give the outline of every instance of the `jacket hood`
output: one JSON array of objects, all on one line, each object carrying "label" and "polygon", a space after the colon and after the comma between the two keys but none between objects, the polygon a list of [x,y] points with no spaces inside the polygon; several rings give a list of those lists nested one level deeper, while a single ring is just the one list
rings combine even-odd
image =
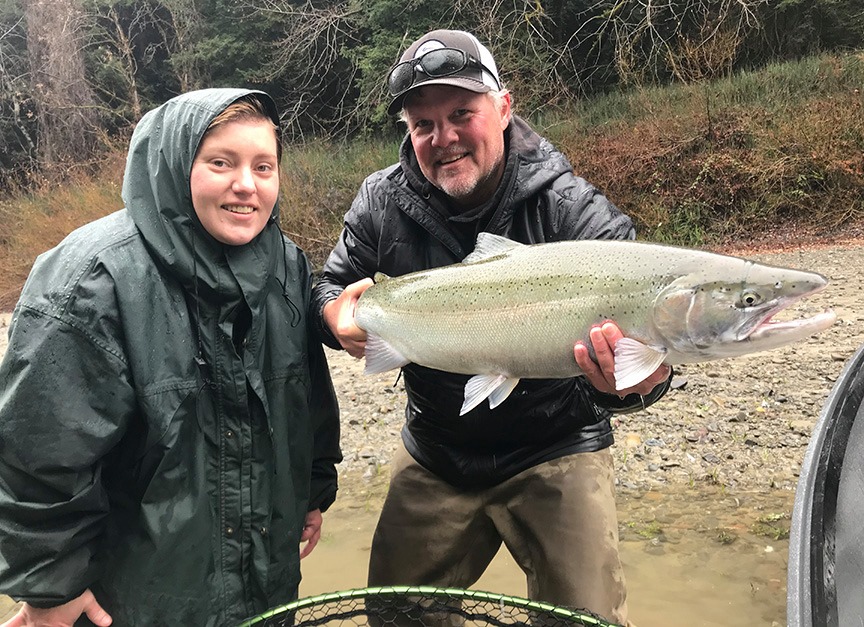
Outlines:
[{"label": "jacket hood", "polygon": [[[144,115],[136,127],[131,139],[123,182],[122,195],[126,208],[157,260],[189,288],[197,278],[199,285],[216,289],[221,285],[217,267],[223,258],[230,259],[251,254],[261,260],[272,258],[279,250],[273,246],[281,245],[281,234],[277,228],[279,212],[278,203],[274,207],[268,226],[249,245],[233,247],[221,244],[206,232],[195,213],[191,200],[190,178],[193,161],[202,138],[211,121],[233,102],[253,93],[263,101],[275,125],[279,123],[276,107],[271,98],[263,92],[243,89],[216,88],[189,92],[176,97]],[[250,248],[250,252],[238,252]]]}]

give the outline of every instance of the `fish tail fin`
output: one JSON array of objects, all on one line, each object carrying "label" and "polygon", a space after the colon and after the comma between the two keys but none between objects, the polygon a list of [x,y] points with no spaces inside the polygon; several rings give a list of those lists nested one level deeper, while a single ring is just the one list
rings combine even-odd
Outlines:
[{"label": "fish tail fin", "polygon": [[372,334],[368,334],[365,349],[365,363],[364,374],[377,374],[405,366],[411,362],[379,336]]}]

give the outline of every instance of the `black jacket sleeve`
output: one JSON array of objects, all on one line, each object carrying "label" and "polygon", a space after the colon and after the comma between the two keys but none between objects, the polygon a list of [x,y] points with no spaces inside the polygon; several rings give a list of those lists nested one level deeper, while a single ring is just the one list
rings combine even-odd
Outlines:
[{"label": "black jacket sleeve", "polygon": [[674,373],[671,367],[669,376],[666,380],[655,386],[653,390],[647,395],[631,394],[624,397],[623,399],[615,395],[602,393],[591,386],[588,386],[594,401],[597,405],[613,413],[620,414],[629,413],[645,409],[662,398],[670,389],[672,378]]},{"label": "black jacket sleeve", "polygon": [[[604,239],[635,240],[636,234],[631,219],[623,213],[598,190],[592,185],[571,173],[566,173],[560,177],[551,188],[560,198],[561,202],[550,203],[551,210],[560,212],[555,216],[559,231],[558,236],[563,240],[592,239]],[[617,395],[601,393],[586,382],[585,386],[596,405],[613,413],[627,413],[644,409],[660,399],[668,391],[671,381],[672,375],[671,370],[667,380],[658,385],[647,395],[632,394],[621,399]]]},{"label": "black jacket sleeve", "polygon": [[342,349],[340,345],[323,320],[323,309],[326,304],[338,297],[347,285],[363,279],[372,277],[378,268],[378,236],[371,207],[374,201],[371,195],[374,181],[380,174],[376,173],[365,180],[344,219],[344,228],[334,248],[326,261],[321,275],[313,288],[312,297],[312,315],[321,341],[331,348]]}]

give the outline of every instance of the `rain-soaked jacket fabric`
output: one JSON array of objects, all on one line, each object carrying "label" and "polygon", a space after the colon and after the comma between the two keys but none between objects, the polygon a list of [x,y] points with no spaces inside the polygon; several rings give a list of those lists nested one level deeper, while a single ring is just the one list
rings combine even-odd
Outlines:
[{"label": "rain-soaked jacket fabric", "polygon": [[[486,204],[465,214],[450,208],[445,197],[422,176],[408,136],[402,144],[399,163],[367,177],[345,218],[344,229],[313,291],[319,329],[325,342],[335,349],[340,346],[323,322],[322,307],[351,283],[379,272],[394,276],[460,262],[472,251],[478,233],[485,230],[527,244],[580,239],[632,239],[636,236],[631,221],[582,178],[575,176],[566,158],[516,116],[505,133],[507,156],[504,176],[495,196]],[[583,378],[551,380],[522,380],[508,399],[492,411],[485,402],[465,415],[459,416],[467,375],[447,373],[410,364],[402,369],[408,400],[403,438],[407,449],[420,464],[457,487],[472,489],[495,485],[532,466],[568,454],[599,450],[613,444],[608,412],[641,409],[644,402],[637,394],[624,399],[599,393]],[[645,405],[655,402],[668,388],[664,384],[644,398]]]},{"label": "rain-soaked jacket fabric", "polygon": [[327,508],[335,498],[338,449],[338,411],[323,352],[307,316],[311,293],[310,269],[304,254],[280,234],[274,219],[249,245],[222,246],[202,229],[190,204],[189,173],[202,134],[215,115],[248,91],[219,89],[181,95],[143,117],[132,138],[123,189],[124,209],[74,231],[60,245],[38,257],[14,312],[8,350],[0,370],[0,592],[45,608],[68,601],[89,587],[117,625],[226,625],[295,598],[300,576],[298,547],[307,510]]}]

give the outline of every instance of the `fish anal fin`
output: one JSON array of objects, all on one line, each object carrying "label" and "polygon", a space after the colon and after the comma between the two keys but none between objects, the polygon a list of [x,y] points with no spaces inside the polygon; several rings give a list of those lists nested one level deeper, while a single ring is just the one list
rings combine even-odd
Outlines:
[{"label": "fish anal fin", "polygon": [[618,340],[615,346],[615,369],[616,389],[621,390],[632,387],[643,381],[655,371],[663,362],[667,354],[667,349],[649,346],[634,339],[626,337]]},{"label": "fish anal fin", "polygon": [[376,374],[381,373],[407,365],[410,361],[379,336],[370,333],[367,337],[365,352],[365,363],[364,374]]},{"label": "fish anal fin", "polygon": [[476,375],[467,381],[464,392],[464,401],[459,415],[463,415],[481,403],[484,399],[489,399],[490,408],[494,408],[505,400],[519,382],[519,378],[509,378],[504,375]]}]

